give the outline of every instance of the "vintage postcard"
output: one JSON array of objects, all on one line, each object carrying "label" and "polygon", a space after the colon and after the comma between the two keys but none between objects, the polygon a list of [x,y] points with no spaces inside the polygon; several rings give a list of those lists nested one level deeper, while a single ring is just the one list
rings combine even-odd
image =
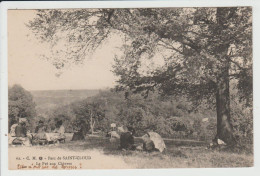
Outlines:
[{"label": "vintage postcard", "polygon": [[6,111],[8,117],[3,138],[8,142],[7,161],[9,170],[73,170],[106,169],[223,168],[245,168],[254,167],[254,158],[253,73],[253,21],[253,5],[218,6],[179,6],[166,6],[108,7],[53,8],[7,9],[7,59],[8,103]]}]

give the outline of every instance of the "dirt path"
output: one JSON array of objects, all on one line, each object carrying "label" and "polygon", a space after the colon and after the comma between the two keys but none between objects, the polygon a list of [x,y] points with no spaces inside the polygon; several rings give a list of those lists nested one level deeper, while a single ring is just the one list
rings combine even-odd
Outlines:
[{"label": "dirt path", "polygon": [[[42,169],[54,169],[50,165],[51,163],[58,165],[57,169],[73,169],[71,167],[78,167],[74,169],[118,169],[116,168],[127,169],[133,168],[135,167],[125,163],[124,159],[119,156],[105,155],[102,150],[93,149],[89,149],[82,151],[74,151],[58,148],[52,149],[40,147],[9,147],[9,169],[17,169],[23,165],[28,168],[19,168],[22,169],[33,169],[28,167],[31,166],[35,169],[39,169],[38,167],[34,167],[39,163],[43,166],[46,165],[43,163],[48,163],[48,168],[40,167]],[[72,159],[73,156],[78,159]],[[57,159],[61,156],[61,160]],[[32,158],[35,157],[35,160]],[[42,157],[42,160],[39,158]],[[64,168],[61,166],[64,165]]]}]

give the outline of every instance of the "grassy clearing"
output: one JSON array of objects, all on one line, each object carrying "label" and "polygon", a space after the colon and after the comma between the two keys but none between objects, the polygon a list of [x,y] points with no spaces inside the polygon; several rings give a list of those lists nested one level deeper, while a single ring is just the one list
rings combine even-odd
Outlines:
[{"label": "grassy clearing", "polygon": [[[202,168],[231,167],[253,167],[253,154],[244,153],[235,153],[224,151],[219,151],[215,150],[207,149],[206,144],[202,143],[193,143],[190,141],[166,141],[167,150],[163,153],[155,152],[149,153],[141,151],[123,151],[117,150],[118,145],[118,141],[111,143],[108,138],[96,137],[89,137],[84,141],[73,142],[68,139],[66,143],[58,146],[41,146],[41,148],[57,149],[58,148],[68,151],[75,151],[82,152],[95,149],[100,151],[104,155],[114,157],[118,157],[124,161],[128,165],[132,168]],[[142,140],[137,139],[135,144],[140,144]]]},{"label": "grassy clearing", "polygon": [[[167,150],[162,153],[156,152],[149,153],[142,151],[122,151],[118,150],[119,141],[111,143],[108,138],[100,137],[89,137],[84,141],[70,141],[72,135],[68,135],[67,138],[66,143],[57,145],[40,146],[24,147],[20,146],[14,147],[10,146],[9,152],[11,160],[8,162],[16,162],[15,158],[18,153],[43,155],[53,156],[58,155],[89,155],[93,157],[86,165],[85,169],[115,169],[119,168],[123,169],[128,168],[205,168],[228,167],[253,167],[253,154],[244,152],[236,153],[232,152],[207,149],[207,144],[199,142],[185,141],[176,140],[166,141]],[[135,139],[136,144],[141,144],[141,139]]]}]

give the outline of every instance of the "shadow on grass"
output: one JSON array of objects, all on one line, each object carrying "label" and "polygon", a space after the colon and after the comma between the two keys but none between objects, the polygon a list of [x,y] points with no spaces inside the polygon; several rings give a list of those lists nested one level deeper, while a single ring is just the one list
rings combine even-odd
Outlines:
[{"label": "shadow on grass", "polygon": [[[149,156],[157,157],[162,159],[166,156],[179,157],[183,158],[187,158],[186,154],[181,150],[180,151],[180,147],[184,146],[192,148],[192,147],[196,147],[201,146],[205,147],[205,143],[196,142],[188,141],[177,141],[173,140],[169,141],[165,141],[167,148],[163,153],[157,152],[134,151],[123,151],[118,149],[119,144],[119,140],[113,141],[115,142],[110,142],[109,138],[101,137],[89,137],[91,136],[87,137],[85,141],[70,141],[60,145],[59,147],[62,148],[69,150],[78,151],[82,151],[90,149],[93,149],[102,150],[105,155],[113,155],[128,156],[151,157]],[[135,145],[142,145],[142,139],[136,137],[135,141]]]}]

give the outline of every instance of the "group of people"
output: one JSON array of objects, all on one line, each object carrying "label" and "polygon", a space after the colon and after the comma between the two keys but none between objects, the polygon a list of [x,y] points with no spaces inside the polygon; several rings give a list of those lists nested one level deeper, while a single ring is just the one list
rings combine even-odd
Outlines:
[{"label": "group of people", "polygon": [[166,146],[163,139],[162,138],[158,133],[151,131],[148,132],[141,137],[142,141],[142,143],[141,145],[135,144],[135,138],[137,137],[134,137],[135,133],[135,129],[131,127],[122,126],[115,129],[114,127],[112,130],[109,134],[110,134],[110,138],[111,142],[115,139],[119,137],[120,141],[119,149],[124,150],[140,150],[149,152],[156,151],[163,152],[166,148]]},{"label": "group of people", "polygon": [[27,146],[43,144],[54,143],[65,142],[65,137],[66,139],[65,133],[65,129],[62,123],[62,120],[57,121],[55,125],[55,129],[51,132],[47,132],[47,128],[43,121],[41,119],[38,123],[34,131],[34,133],[27,129],[27,120],[25,119],[19,119],[18,123],[15,123],[11,126],[10,131],[9,144],[16,145],[23,145]]},{"label": "group of people", "polygon": [[[9,144],[18,145],[23,145],[27,146],[36,145],[64,142],[66,138],[65,133],[65,129],[63,125],[62,120],[58,120],[55,125],[55,129],[50,132],[47,132],[47,128],[44,124],[44,121],[40,120],[37,125],[33,134],[27,128],[26,122],[27,123],[26,119],[20,119],[18,123],[13,124],[10,129],[10,133]],[[146,132],[146,134],[141,137],[135,137],[135,129],[131,127],[121,126],[116,128],[116,124],[111,124],[111,130],[108,134],[111,142],[116,141],[118,138],[120,142],[118,149],[123,150],[139,150],[151,152],[154,151],[158,151],[163,152],[166,147],[164,142],[162,138],[158,133],[151,131]],[[77,128],[73,134],[72,141],[81,140],[85,140],[86,135],[88,130],[85,121],[81,121],[76,124]],[[143,144],[135,144],[135,139],[141,138]]]}]

